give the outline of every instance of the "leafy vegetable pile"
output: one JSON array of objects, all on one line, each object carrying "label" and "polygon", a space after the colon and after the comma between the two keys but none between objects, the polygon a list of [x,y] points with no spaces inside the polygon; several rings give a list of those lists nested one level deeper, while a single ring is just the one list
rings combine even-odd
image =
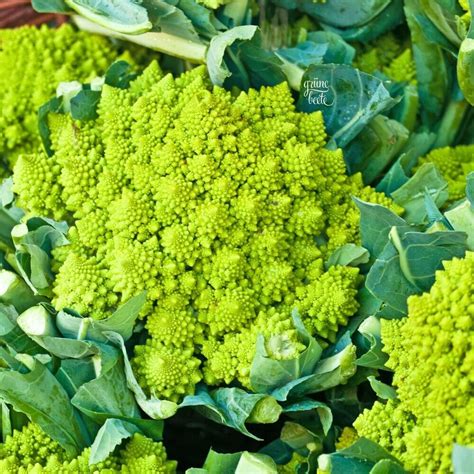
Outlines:
[{"label": "leafy vegetable pile", "polygon": [[468,473],[474,464],[474,286],[474,147],[472,2],[406,0],[251,3],[247,1],[136,1],[34,0],[32,5],[45,15],[70,14],[74,24],[0,30],[0,150],[4,176],[0,196],[0,473],[252,473],[384,474],[417,472]]}]

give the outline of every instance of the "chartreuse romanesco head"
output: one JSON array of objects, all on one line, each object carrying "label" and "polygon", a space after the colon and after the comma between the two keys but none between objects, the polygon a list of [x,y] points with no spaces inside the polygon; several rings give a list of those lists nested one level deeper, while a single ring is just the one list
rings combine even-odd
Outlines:
[{"label": "chartreuse romanesco head", "polygon": [[368,438],[377,443],[386,449],[396,457],[405,463],[405,458],[407,450],[406,441],[406,436],[413,428],[415,424],[415,420],[412,414],[404,409],[403,404],[396,401],[390,400],[384,404],[377,400],[370,410],[366,409],[354,422],[354,426],[359,436]]},{"label": "chartreuse romanesco head", "polygon": [[394,372],[393,382],[398,394],[398,399],[384,404],[377,402],[371,410],[366,410],[354,423],[359,434],[380,443],[401,460],[410,471],[417,472],[451,472],[451,453],[453,444],[474,445],[474,373],[472,369],[474,362],[474,253],[468,252],[464,259],[455,259],[444,263],[445,270],[437,272],[435,282],[429,293],[410,297],[408,301],[409,316],[401,320],[384,320],[382,326],[382,339],[389,357],[387,364]]},{"label": "chartreuse romanesco head", "polygon": [[358,51],[354,60],[354,66],[364,72],[371,74],[377,71],[384,73],[390,79],[399,82],[407,82],[412,84],[416,84],[416,70],[410,45],[403,42],[392,32],[390,32],[365,45],[356,45]]},{"label": "chartreuse romanesco head", "polygon": [[13,435],[7,436],[5,442],[0,445],[0,472],[9,474],[11,472],[16,474],[20,468],[24,468],[38,464],[45,465],[48,459],[55,456],[58,461],[62,462],[67,460],[66,454],[63,448],[59,444],[44,433],[39,426],[33,423],[29,423],[20,431],[14,431]]},{"label": "chartreuse romanesco head", "polygon": [[[101,37],[76,31],[69,24],[55,29],[44,26],[40,28],[26,27],[8,30],[0,30],[0,69],[2,73],[0,77],[0,156],[4,161],[4,167],[14,162],[20,153],[30,153],[39,147],[40,141],[37,129],[37,109],[55,95],[56,86],[61,82],[76,80],[86,82],[98,75],[102,75],[110,64],[118,55],[117,49],[108,41]],[[41,186],[37,179],[30,183],[34,186]],[[54,193],[49,200],[54,200]]]},{"label": "chartreuse romanesco head", "polygon": [[121,472],[125,474],[141,474],[145,473],[168,474],[176,473],[176,462],[167,460],[165,448],[161,442],[155,442],[148,438],[142,435],[137,433],[132,438],[126,445],[124,449],[120,450],[119,457],[121,461]]},{"label": "chartreuse romanesco head", "polygon": [[89,466],[90,448],[86,448],[80,455],[73,459],[67,458],[66,454],[59,444],[47,436],[37,424],[29,423],[20,431],[14,431],[13,436],[8,436],[4,444],[0,444],[0,473],[5,474],[86,474],[112,473],[135,474],[172,474],[176,472],[176,462],[168,460],[164,446],[161,442],[156,442],[139,433],[134,434],[130,440],[126,441],[111,454],[105,461]]},{"label": "chartreuse romanesco head", "polygon": [[356,430],[353,427],[347,426],[343,428],[343,429],[340,435],[335,444],[336,450],[341,450],[346,448],[352,445],[359,437]]},{"label": "chartreuse romanesco head", "polygon": [[100,319],[121,303],[146,289],[148,301],[142,313],[151,339],[137,347],[133,365],[141,384],[148,392],[174,401],[193,391],[194,386],[203,376],[213,382],[238,380],[248,385],[248,374],[258,332],[264,332],[273,357],[297,357],[300,348],[295,338],[290,311],[299,305],[305,325],[322,341],[333,341],[336,331],[357,311],[356,292],[359,282],[357,269],[337,267],[325,272],[324,261],[333,250],[349,242],[358,242],[358,212],[350,197],[354,195],[373,202],[386,202],[387,198],[362,184],[360,176],[346,177],[342,151],[325,150],[326,136],[321,113],[299,114],[287,83],[234,95],[221,88],[212,87],[203,68],[197,68],[177,78],[163,74],[154,62],[126,90],[104,85],[95,120],[80,123],[66,116],[50,115],[51,140],[54,153],[50,158],[40,154],[21,157],[15,167],[14,186],[20,204],[30,212],[71,219],[73,226],[69,234],[72,245],[56,253],[55,268],[59,268],[54,289],[56,307],[78,307],[84,314]]},{"label": "chartreuse romanesco head", "polygon": [[425,163],[433,163],[438,169],[443,177],[448,182],[449,202],[451,203],[460,199],[464,198],[465,194],[466,180],[467,175],[474,170],[474,145],[460,145],[455,147],[445,147],[435,149],[419,160],[419,167]]}]

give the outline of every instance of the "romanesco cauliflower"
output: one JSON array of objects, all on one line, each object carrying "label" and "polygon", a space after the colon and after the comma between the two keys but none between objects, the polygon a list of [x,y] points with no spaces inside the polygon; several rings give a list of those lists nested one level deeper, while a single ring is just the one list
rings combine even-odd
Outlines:
[{"label": "romanesco cauliflower", "polygon": [[347,426],[343,428],[343,429],[340,435],[335,444],[336,450],[341,450],[346,448],[352,445],[359,437],[356,430],[353,427]]},{"label": "romanesco cauliflower", "polygon": [[[323,262],[336,247],[358,240],[358,212],[350,197],[355,195],[374,202],[386,202],[388,198],[363,185],[360,175],[347,177],[341,151],[326,150],[324,126],[321,113],[305,114],[296,112],[293,97],[286,83],[234,96],[222,88],[212,88],[203,68],[197,68],[177,78],[163,74],[154,62],[126,90],[104,85],[95,121],[76,122],[66,116],[51,115],[53,157],[38,154],[21,156],[15,168],[14,187],[19,203],[30,212],[70,220],[73,226],[69,234],[72,245],[55,253],[58,272],[54,288],[56,308],[73,307],[97,320],[140,291],[147,290],[147,304],[142,312],[150,337],[146,344],[136,346],[133,366],[145,390],[174,401],[191,392],[204,374],[207,381],[232,381],[235,377],[248,386],[248,372],[258,330],[265,332],[274,357],[297,357],[299,348],[292,333],[291,310],[299,305],[305,325],[323,342],[333,341],[337,330],[357,311],[356,292],[359,282],[357,269],[337,267],[325,272]],[[277,334],[272,326],[273,322],[283,333]],[[243,356],[240,347],[248,349]]]},{"label": "romanesco cauliflower", "polygon": [[[44,25],[40,28],[28,27],[0,30],[0,105],[0,156],[4,161],[4,166],[14,163],[19,153],[30,153],[39,147],[40,141],[37,129],[37,109],[54,95],[56,86],[61,82],[75,80],[86,81],[104,73],[108,66],[118,55],[117,48],[103,38],[74,30],[71,25],[65,25],[55,30]],[[39,171],[39,164],[29,163]],[[54,189],[48,201],[54,200]],[[41,186],[41,181],[36,181],[34,186]]]},{"label": "romanesco cauliflower", "polygon": [[125,442],[103,461],[93,465],[89,465],[91,448],[87,448],[76,458],[68,459],[65,452],[58,443],[54,441],[45,434],[37,424],[29,423],[20,431],[14,431],[13,436],[7,436],[5,443],[0,445],[0,473],[5,474],[88,474],[109,473],[138,474],[150,473],[157,474],[172,474],[176,472],[176,462],[168,460],[164,446],[161,442],[156,442],[138,433],[134,434],[132,438]]},{"label": "romanesco cauliflower", "polygon": [[364,72],[371,74],[377,71],[384,73],[389,79],[400,82],[407,82],[412,84],[416,84],[416,69],[410,45],[400,41],[393,32],[389,32],[366,45],[358,45],[358,53],[354,61],[354,66]]},{"label": "romanesco cauliflower", "polygon": [[474,361],[474,253],[468,252],[464,259],[455,259],[444,263],[445,270],[437,272],[435,282],[429,293],[410,297],[408,301],[409,313],[404,320],[384,320],[382,326],[382,339],[389,357],[387,366],[394,370],[393,384],[397,387],[398,399],[384,404],[377,402],[371,410],[366,410],[356,421],[354,425],[361,436],[365,436],[381,444],[401,460],[413,472],[451,472],[451,453],[454,442],[464,445],[474,445],[474,423],[471,415],[474,410],[474,375],[472,369]]},{"label": "romanesco cauliflower", "polygon": [[466,178],[468,174],[474,170],[474,145],[461,145],[454,147],[446,147],[434,149],[424,157],[420,158],[419,163],[420,166],[425,163],[433,163],[438,169],[448,184],[449,198],[450,203],[458,200],[464,198],[465,194]]},{"label": "romanesco cauliflower", "polygon": [[41,464],[45,463],[48,458],[55,456],[58,461],[62,462],[67,460],[65,452],[57,442],[53,440],[44,433],[39,426],[33,423],[29,423],[20,431],[14,431],[13,435],[6,437],[5,443],[0,444],[0,473],[12,471],[14,466],[17,470],[21,467],[27,467],[30,465]]}]

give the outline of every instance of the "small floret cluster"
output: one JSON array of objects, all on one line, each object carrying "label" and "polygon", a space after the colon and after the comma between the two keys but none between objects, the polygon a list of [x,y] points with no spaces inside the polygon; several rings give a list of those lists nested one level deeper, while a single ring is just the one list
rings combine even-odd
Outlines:
[{"label": "small floret cluster", "polygon": [[[390,199],[363,185],[360,175],[346,177],[342,152],[325,149],[325,131],[321,113],[305,114],[296,112],[292,95],[286,83],[234,96],[222,88],[211,87],[202,67],[175,78],[163,74],[154,62],[126,90],[104,85],[96,120],[80,123],[64,115],[52,115],[50,121],[53,155],[35,154],[21,157],[15,168],[14,188],[18,196],[18,204],[32,213],[71,221],[73,225],[69,234],[72,244],[56,253],[58,273],[54,288],[56,308],[70,307],[96,319],[107,317],[111,309],[146,289],[147,303],[143,311],[150,337],[146,344],[136,347],[134,365],[140,384],[156,396],[176,400],[191,392],[203,375],[211,383],[238,381],[249,386],[248,373],[258,331],[266,335],[274,357],[296,357],[299,348],[291,324],[291,310],[297,306],[308,329],[323,343],[332,342],[339,327],[344,326],[357,309],[356,295],[359,282],[358,269],[335,266],[326,271],[323,263],[334,249],[349,242],[358,242],[359,214],[350,196],[390,206]],[[201,372],[201,355],[206,358]]]},{"label": "small floret cluster", "polygon": [[444,263],[445,270],[436,272],[436,281],[429,293],[410,297],[408,301],[409,315],[402,320],[382,321],[382,337],[389,359],[387,366],[394,371],[393,383],[397,387],[398,399],[384,404],[377,402],[371,410],[366,410],[356,421],[354,425],[360,435],[374,440],[390,451],[403,462],[408,469],[414,472],[451,472],[451,453],[453,444],[470,445],[474,444],[474,423],[471,416],[474,411],[474,375],[472,369],[474,362],[474,253],[468,252],[464,259],[455,259]]},{"label": "small floret cluster", "polygon": [[142,474],[146,473],[167,474],[172,474],[176,472],[176,461],[168,461],[164,445],[160,442],[156,442],[138,433],[134,434],[132,438],[114,451],[108,458],[97,464],[89,465],[91,448],[86,448],[78,457],[70,459],[58,443],[47,436],[37,424],[29,423],[20,431],[14,431],[13,435],[7,437],[5,443],[0,445],[0,473],[5,474],[24,474],[28,473],[41,474],[93,474],[102,472],[129,474]]},{"label": "small floret cluster", "polygon": [[354,66],[366,73],[372,74],[377,71],[381,72],[391,80],[399,82],[406,82],[412,84],[416,84],[416,69],[410,44],[405,41],[400,41],[392,31],[365,45],[356,45],[358,50],[356,57],[354,61]]},{"label": "small floret cluster", "polygon": [[449,198],[450,203],[460,200],[465,197],[466,178],[469,173],[474,171],[474,145],[460,145],[456,147],[446,147],[434,149],[424,157],[420,158],[419,163],[420,166],[426,163],[433,163],[439,171],[448,184]]},{"label": "small floret cluster", "polygon": [[55,95],[56,86],[61,82],[76,80],[85,82],[104,73],[109,65],[119,55],[116,49],[106,38],[75,31],[71,25],[64,25],[56,29],[51,29],[46,26],[40,28],[26,27],[15,29],[0,29],[0,115],[0,155],[4,160],[4,166],[12,165],[20,153],[30,153],[40,146],[37,122],[37,109]]}]

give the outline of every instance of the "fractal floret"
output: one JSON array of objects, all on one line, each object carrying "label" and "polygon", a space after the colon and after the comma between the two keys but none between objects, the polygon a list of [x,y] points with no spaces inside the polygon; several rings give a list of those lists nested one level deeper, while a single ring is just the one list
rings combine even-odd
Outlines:
[{"label": "fractal floret", "polygon": [[50,438],[43,432],[39,426],[33,423],[29,423],[20,431],[14,431],[13,436],[7,436],[5,442],[0,445],[0,472],[17,472],[21,467],[25,468],[32,465],[45,463],[47,459],[54,457],[59,462],[67,461],[67,457],[65,452],[58,443]]},{"label": "fractal floret", "polygon": [[386,365],[394,371],[393,383],[397,389],[398,399],[384,404],[377,402],[371,410],[367,410],[354,422],[358,433],[379,443],[400,459],[411,472],[451,472],[451,454],[454,443],[468,446],[474,444],[474,423],[471,415],[474,409],[474,381],[472,369],[474,361],[474,253],[468,252],[464,259],[455,259],[444,263],[444,270],[437,272],[435,282],[429,293],[410,297],[408,301],[409,316],[402,320],[385,320],[382,325],[382,339],[389,359]]},{"label": "fractal floret", "polygon": [[358,50],[354,63],[354,66],[366,73],[372,74],[378,71],[386,75],[389,79],[399,82],[407,82],[411,84],[416,84],[416,69],[410,44],[405,41],[400,41],[394,32],[389,32],[370,43],[362,45],[356,45]]},{"label": "fractal floret", "polygon": [[446,147],[434,149],[424,157],[420,158],[419,163],[420,166],[426,163],[433,163],[439,171],[448,184],[449,198],[449,203],[462,199],[465,195],[466,178],[469,173],[474,171],[474,145],[460,145],[455,147]]},{"label": "fractal floret", "polygon": [[[154,62],[124,90],[104,85],[94,121],[76,122],[65,115],[50,115],[49,124],[54,155],[36,154],[21,157],[15,167],[14,187],[19,203],[31,213],[70,220],[70,244],[55,255],[58,272],[54,290],[56,308],[71,307],[100,320],[117,306],[145,289],[148,301],[141,314],[151,339],[135,348],[134,370],[147,391],[174,401],[191,392],[202,377],[211,383],[239,381],[248,387],[248,374],[257,335],[262,331],[275,358],[296,358],[300,349],[293,332],[291,311],[297,307],[308,330],[325,345],[334,340],[337,331],[357,310],[356,291],[360,283],[357,269],[336,266],[326,271],[323,263],[335,249],[345,244],[358,242],[358,212],[350,197],[354,195],[373,202],[386,202],[388,198],[363,185],[360,175],[347,177],[341,150],[324,149],[326,137],[321,113],[296,113],[293,97],[287,83],[233,95],[223,89],[211,86],[203,68],[196,68],[179,77],[165,76]],[[43,186],[32,187],[29,183],[38,181],[39,173]]]},{"label": "fractal floret", "polygon": [[20,431],[14,431],[13,435],[7,437],[5,443],[0,445],[0,473],[5,474],[78,474],[114,473],[133,474],[155,473],[160,474],[172,474],[176,472],[176,462],[168,460],[164,445],[160,442],[156,442],[139,433],[134,434],[130,440],[126,441],[103,461],[96,464],[89,464],[91,448],[84,449],[80,455],[71,459],[60,445],[44,433],[39,426],[33,423],[29,423]]},{"label": "fractal floret", "polygon": [[347,426],[343,428],[343,429],[340,435],[335,444],[336,450],[341,450],[346,448],[352,445],[359,437],[356,430],[353,427]]},{"label": "fractal floret", "polygon": [[222,341],[211,336],[203,345],[202,353],[207,359],[204,375],[206,382],[212,385],[221,382],[230,383],[235,377],[246,387],[251,388],[250,381],[250,367],[256,351],[257,336],[262,335],[265,339],[265,348],[270,357],[277,360],[295,359],[306,347],[299,342],[297,333],[284,307],[279,313],[274,307],[269,310],[261,312],[251,326],[239,332],[226,334]]},{"label": "fractal floret", "polygon": [[[3,165],[8,166],[14,162],[20,153],[30,153],[39,147],[40,140],[37,128],[37,109],[55,94],[56,87],[60,82],[76,80],[85,82],[104,73],[110,64],[118,55],[117,49],[110,42],[103,38],[74,30],[69,24],[57,29],[26,27],[9,30],[0,30],[0,98],[0,156],[4,161]],[[39,165],[32,164],[40,174]],[[54,200],[54,193],[48,201]]]}]

